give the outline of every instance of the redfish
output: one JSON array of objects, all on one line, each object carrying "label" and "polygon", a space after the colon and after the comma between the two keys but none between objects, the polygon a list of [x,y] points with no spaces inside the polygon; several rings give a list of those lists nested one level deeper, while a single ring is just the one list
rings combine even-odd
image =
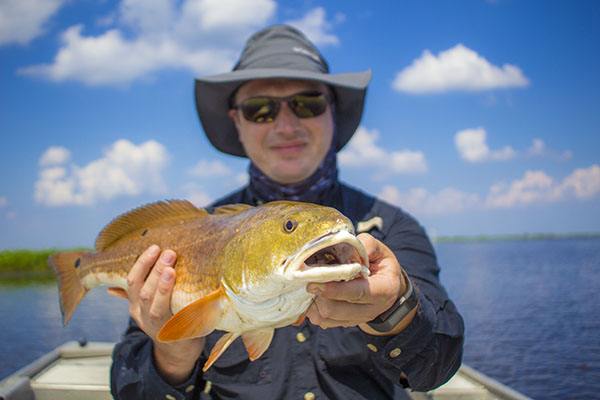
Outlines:
[{"label": "redfish", "polygon": [[90,289],[104,284],[112,294],[127,297],[127,275],[140,254],[152,244],[177,252],[176,277],[171,299],[172,316],[161,328],[157,336],[158,340],[167,342],[205,336],[217,329],[226,332],[213,348],[203,370],[207,370],[237,337],[241,336],[251,361],[260,357],[269,347],[275,329],[301,321],[315,296],[305,290],[309,282],[343,281],[366,278],[369,274],[367,254],[362,244],[355,236],[351,221],[335,209],[308,203],[281,201],[272,202],[256,207],[240,204],[217,207],[210,213],[184,200],[171,200],[142,206],[116,218],[101,231],[96,241],[95,252],[62,252],[49,257],[49,262],[57,275],[63,324],[67,325],[80,301]]}]

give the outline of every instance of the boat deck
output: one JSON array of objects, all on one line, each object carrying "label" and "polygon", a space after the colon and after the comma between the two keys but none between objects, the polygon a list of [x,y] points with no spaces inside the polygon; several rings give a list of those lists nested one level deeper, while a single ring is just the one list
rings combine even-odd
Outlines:
[{"label": "boat deck", "polygon": [[[110,400],[109,371],[114,343],[103,343],[95,342],[82,346],[75,342],[68,342],[13,374],[0,382],[0,400],[49,400],[53,399],[74,400]],[[414,400],[524,400],[529,398],[464,365],[455,376],[443,386],[427,393],[408,392]]]}]

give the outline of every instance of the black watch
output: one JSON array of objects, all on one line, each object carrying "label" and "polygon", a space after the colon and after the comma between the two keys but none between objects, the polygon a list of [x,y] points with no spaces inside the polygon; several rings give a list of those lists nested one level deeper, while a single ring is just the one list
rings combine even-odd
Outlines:
[{"label": "black watch", "polygon": [[367,323],[374,330],[382,333],[391,331],[405,316],[417,306],[418,302],[417,294],[412,284],[405,271],[403,269],[402,271],[407,287],[405,294],[399,297],[395,303],[387,310],[371,321]]}]

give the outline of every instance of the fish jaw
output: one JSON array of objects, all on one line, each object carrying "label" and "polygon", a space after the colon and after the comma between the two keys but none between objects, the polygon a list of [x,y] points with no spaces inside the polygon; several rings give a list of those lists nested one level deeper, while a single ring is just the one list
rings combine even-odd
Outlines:
[{"label": "fish jaw", "polygon": [[[348,281],[360,276],[364,278],[369,277],[368,258],[366,250],[360,241],[351,232],[344,230],[340,230],[323,236],[310,242],[284,263],[282,273],[287,280],[306,283],[311,282],[321,283],[333,281]],[[331,259],[338,262],[333,264],[328,263],[322,264],[317,260],[322,257]],[[310,262],[313,259],[315,263]]]}]

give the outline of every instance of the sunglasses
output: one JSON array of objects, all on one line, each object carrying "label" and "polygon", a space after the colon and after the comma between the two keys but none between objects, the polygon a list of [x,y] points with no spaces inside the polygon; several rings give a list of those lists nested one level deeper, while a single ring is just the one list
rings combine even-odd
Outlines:
[{"label": "sunglasses", "polygon": [[251,122],[258,123],[266,123],[273,122],[277,116],[281,108],[281,103],[286,102],[291,111],[299,118],[309,118],[316,117],[323,114],[331,100],[329,95],[319,92],[304,92],[284,97],[258,96],[249,98],[237,104],[232,106],[232,108],[241,110],[245,119]]}]

